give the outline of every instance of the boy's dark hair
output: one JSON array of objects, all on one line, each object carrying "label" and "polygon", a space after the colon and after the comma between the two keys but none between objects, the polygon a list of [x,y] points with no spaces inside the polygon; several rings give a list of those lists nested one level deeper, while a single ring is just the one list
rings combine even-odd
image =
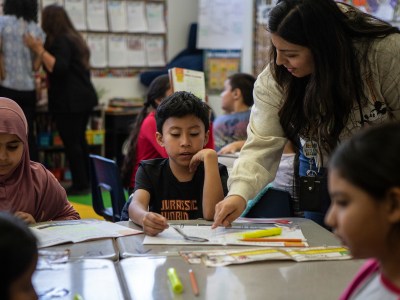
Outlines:
[{"label": "boy's dark hair", "polygon": [[378,201],[385,198],[386,193],[391,188],[396,187],[400,187],[400,174],[399,170],[400,162],[400,122],[390,122],[383,125],[375,126],[362,131],[340,145],[333,154],[328,167],[335,170],[345,179],[354,185],[364,190]]},{"label": "boy's dark hair", "polygon": [[199,118],[204,124],[205,128],[205,132],[208,132],[210,120],[209,122],[210,109],[208,105],[200,99],[193,94],[185,91],[176,92],[170,96],[165,99],[157,108],[156,117],[157,131],[162,134],[162,129],[163,125],[168,118],[175,117],[179,118],[184,117],[188,115],[193,115]]},{"label": "boy's dark hair", "polygon": [[37,0],[5,0],[3,3],[3,11],[4,15],[13,15],[17,17],[17,18],[21,18],[21,17],[27,22],[34,21],[32,22],[37,22],[38,3]]},{"label": "boy's dark hair", "polygon": [[0,264],[1,268],[0,277],[0,299],[9,299],[9,289],[11,284],[28,269],[38,252],[37,247],[37,242],[36,238],[25,223],[17,217],[5,212],[0,212]]},{"label": "boy's dark hair", "polygon": [[243,97],[244,104],[250,107],[254,104],[253,93],[254,84],[256,80],[255,77],[249,74],[243,73],[236,73],[228,77],[232,92],[236,88],[240,90]]}]

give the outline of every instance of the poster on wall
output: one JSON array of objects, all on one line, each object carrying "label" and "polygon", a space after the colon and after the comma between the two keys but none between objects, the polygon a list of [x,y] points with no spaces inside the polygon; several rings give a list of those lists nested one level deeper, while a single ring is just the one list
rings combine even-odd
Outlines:
[{"label": "poster on wall", "polygon": [[241,0],[200,0],[199,5],[198,30],[197,39],[197,47],[201,49],[242,49],[243,43],[244,14],[245,8],[245,1]]},{"label": "poster on wall", "polygon": [[227,78],[231,75],[240,71],[240,66],[241,50],[208,50],[205,52],[206,62],[206,75],[207,89],[210,91],[219,92],[224,89],[224,83]]}]

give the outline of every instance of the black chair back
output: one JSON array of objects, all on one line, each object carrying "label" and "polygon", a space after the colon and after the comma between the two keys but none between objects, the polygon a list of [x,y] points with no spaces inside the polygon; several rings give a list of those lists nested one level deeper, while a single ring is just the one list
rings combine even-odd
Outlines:
[{"label": "black chair back", "polygon": [[[124,190],[121,181],[118,167],[115,161],[102,157],[102,156],[90,154],[90,169],[92,189],[92,205],[94,210],[98,215],[103,216],[106,220],[114,222],[120,221],[120,215],[126,200]],[[108,191],[110,195],[112,208],[105,208],[102,192],[104,190]]]}]

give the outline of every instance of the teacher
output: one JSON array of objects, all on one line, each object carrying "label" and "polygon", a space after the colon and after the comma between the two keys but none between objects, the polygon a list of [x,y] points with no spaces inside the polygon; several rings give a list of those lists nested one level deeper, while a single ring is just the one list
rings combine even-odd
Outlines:
[{"label": "teacher", "polygon": [[[320,178],[322,184],[318,198],[320,206],[319,211],[313,212],[305,211],[305,217],[313,219],[322,225],[324,216],[330,201],[326,186],[326,174],[325,167],[330,155],[338,144],[358,131],[364,126],[400,119],[400,30],[351,6],[331,0],[282,0],[270,12],[267,29],[271,35],[271,50],[269,63],[264,71],[259,75],[254,88],[254,102],[247,131],[248,138],[230,175],[228,183],[229,191],[228,196],[216,205],[213,228],[220,226],[229,226],[245,209],[247,200],[252,198],[268,183],[274,179],[285,143],[288,139],[300,150],[300,163],[299,172],[300,178]],[[307,195],[300,193],[300,203],[308,203]],[[300,191],[304,191],[304,187],[300,186]]]}]

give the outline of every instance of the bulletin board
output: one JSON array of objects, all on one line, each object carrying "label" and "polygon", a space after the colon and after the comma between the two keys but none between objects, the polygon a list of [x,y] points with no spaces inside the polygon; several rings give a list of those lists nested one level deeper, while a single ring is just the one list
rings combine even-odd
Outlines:
[{"label": "bulletin board", "polygon": [[49,0],[40,0],[40,9],[51,4],[56,4],[64,7],[76,29],[81,32],[88,45],[91,52],[90,64],[94,76],[106,76],[121,77],[134,76],[139,72],[147,69],[163,67],[166,65],[166,38],[167,34],[166,19],[166,0]]}]

